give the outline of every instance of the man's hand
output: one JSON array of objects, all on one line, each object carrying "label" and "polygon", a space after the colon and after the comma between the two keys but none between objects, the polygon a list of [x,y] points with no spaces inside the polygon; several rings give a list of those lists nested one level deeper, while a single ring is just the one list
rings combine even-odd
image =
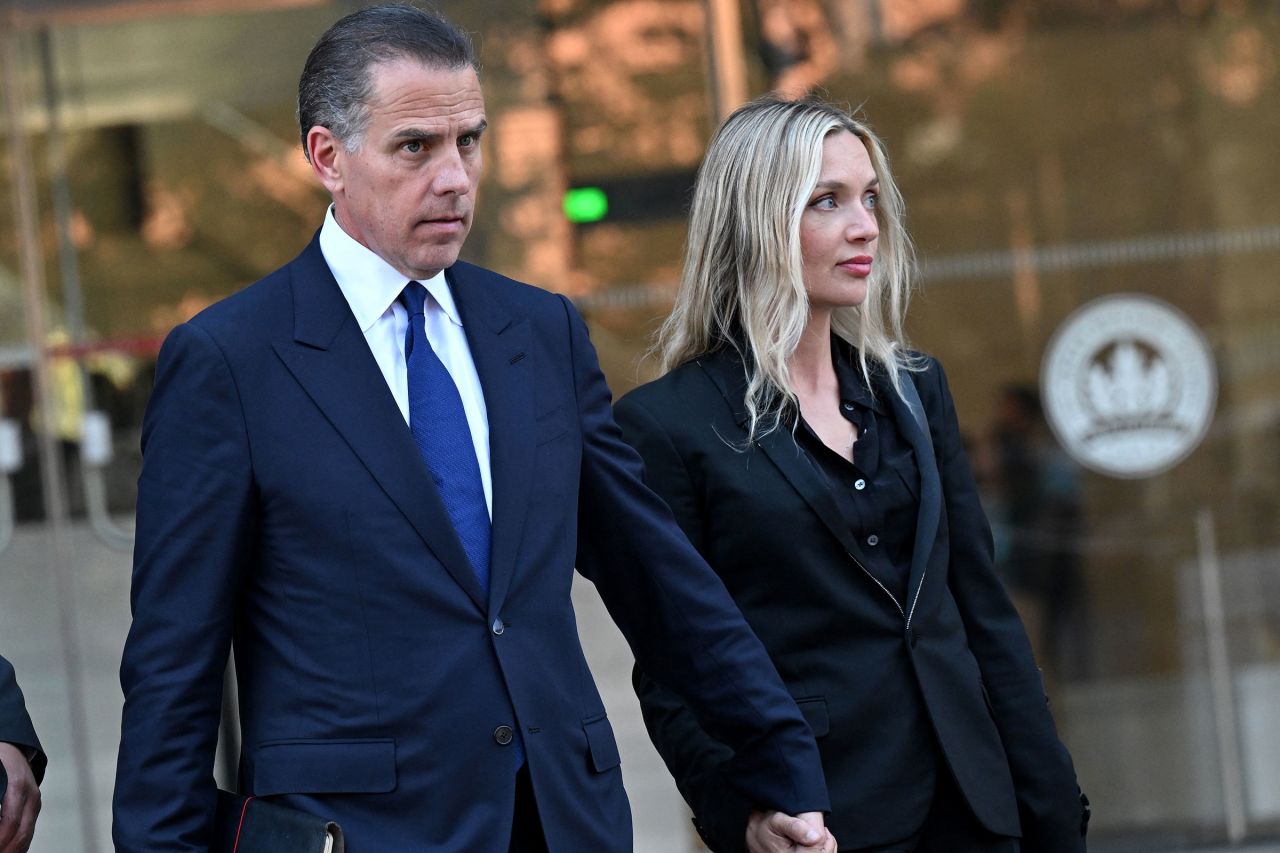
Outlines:
[{"label": "man's hand", "polygon": [[0,853],[27,853],[32,840],[35,822],[41,806],[40,792],[29,764],[22,750],[8,743],[0,743],[0,758],[8,777],[8,786],[0,803]]},{"label": "man's hand", "polygon": [[822,812],[808,812],[793,817],[778,811],[761,812],[755,811],[750,816],[746,834],[747,847],[750,853],[791,853],[795,851],[816,851],[820,853],[836,853],[837,847],[835,839],[825,827]]}]

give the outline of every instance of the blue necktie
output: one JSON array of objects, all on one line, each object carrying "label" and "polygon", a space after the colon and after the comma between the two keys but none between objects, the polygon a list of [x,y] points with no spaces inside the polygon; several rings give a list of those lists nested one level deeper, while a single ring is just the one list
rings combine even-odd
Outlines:
[{"label": "blue necktie", "polygon": [[[411,433],[427,466],[486,598],[489,592],[491,527],[479,466],[461,397],[451,376],[430,345],[425,332],[425,302],[428,292],[420,282],[410,281],[399,298],[410,314],[405,343]],[[525,764],[525,749],[517,724],[513,729],[513,758],[517,770]]]},{"label": "blue necktie", "polygon": [[425,302],[428,292],[420,282],[410,281],[399,298],[408,311],[409,321],[405,339],[410,428],[414,440],[429,470],[473,570],[486,597],[489,591],[491,526],[480,470],[462,400],[454,381],[426,338],[425,325]]}]

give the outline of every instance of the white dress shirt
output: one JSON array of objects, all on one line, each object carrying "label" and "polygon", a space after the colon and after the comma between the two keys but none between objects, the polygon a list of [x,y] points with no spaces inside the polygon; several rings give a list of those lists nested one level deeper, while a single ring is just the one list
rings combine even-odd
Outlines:
[{"label": "white dress shirt", "polygon": [[[321,251],[356,319],[405,420],[409,422],[407,367],[404,349],[409,314],[397,299],[409,281],[372,251],[349,236],[335,220],[332,205],[325,218],[319,238]],[[431,279],[421,282],[427,290],[425,331],[430,345],[453,379],[461,397],[480,470],[488,510],[492,519],[492,488],[487,411],[480,382],[464,331],[461,318],[442,271]]]}]

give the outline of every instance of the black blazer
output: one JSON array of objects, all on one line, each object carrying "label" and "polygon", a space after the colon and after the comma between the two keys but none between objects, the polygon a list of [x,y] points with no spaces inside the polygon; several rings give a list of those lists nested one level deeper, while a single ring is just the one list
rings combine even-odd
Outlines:
[{"label": "black blazer", "polygon": [[[927,813],[937,772],[948,764],[979,821],[994,833],[1023,837],[1023,851],[1083,851],[1080,794],[1069,755],[1058,738],[1024,628],[992,568],[992,540],[962,444],[950,392],[937,361],[912,376],[928,419],[931,441],[888,383],[877,390],[913,451],[920,471],[918,524],[907,598],[899,600],[861,568],[861,552],[819,475],[784,427],[743,450],[746,441],[745,376],[737,354],[720,349],[635,390],[617,402],[614,416],[645,461],[645,481],[666,499],[687,535],[722,578],[765,646],[817,735],[833,806],[829,824],[842,847],[862,847],[897,840],[917,828]],[[722,767],[733,752],[710,736],[673,693],[637,668],[636,684],[649,732],[715,849],[741,850],[748,805],[725,792]]]},{"label": "black blazer", "polygon": [[[6,742],[34,753],[30,764],[37,783],[42,781],[47,763],[47,757],[43,751],[25,706],[23,695],[16,681],[12,665],[4,658],[0,656],[0,742]],[[0,796],[5,792],[0,787]]]}]

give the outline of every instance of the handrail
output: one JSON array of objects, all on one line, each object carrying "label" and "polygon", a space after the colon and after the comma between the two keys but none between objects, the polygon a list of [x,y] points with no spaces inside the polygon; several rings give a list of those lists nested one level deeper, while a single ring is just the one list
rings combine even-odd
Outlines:
[{"label": "handrail", "polygon": [[112,549],[127,552],[132,551],[134,538],[133,532],[115,523],[109,514],[105,473],[105,468],[113,456],[110,421],[105,413],[100,411],[88,411],[83,416],[81,443],[81,477],[84,490],[86,511],[92,531],[106,545]]},{"label": "handrail", "polygon": [[22,464],[21,433],[17,421],[0,418],[0,553],[4,552],[12,542],[15,529],[15,507],[10,479],[10,475],[19,469]]},{"label": "handrail", "polygon": [[0,476],[0,553],[4,552],[12,542],[15,529],[14,513],[15,509],[12,497],[12,491],[8,475],[4,474]]}]

